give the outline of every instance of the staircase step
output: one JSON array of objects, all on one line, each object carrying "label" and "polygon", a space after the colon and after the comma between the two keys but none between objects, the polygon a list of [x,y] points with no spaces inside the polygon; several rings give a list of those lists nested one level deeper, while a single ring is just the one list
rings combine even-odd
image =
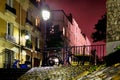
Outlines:
[{"label": "staircase step", "polygon": [[22,75],[26,73],[29,69],[14,69],[10,68],[10,69],[1,68],[0,71],[0,80],[16,80]]}]

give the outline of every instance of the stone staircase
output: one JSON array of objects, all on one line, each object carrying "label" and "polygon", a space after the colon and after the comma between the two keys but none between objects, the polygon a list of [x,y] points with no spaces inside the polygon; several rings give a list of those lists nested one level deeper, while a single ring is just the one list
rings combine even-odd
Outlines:
[{"label": "stone staircase", "polygon": [[87,74],[86,70],[90,68],[87,66],[62,66],[60,67],[57,66],[53,67],[35,67],[30,70],[19,78],[18,80],[78,80],[76,79],[80,77],[77,77],[78,75],[83,76],[82,74],[84,73],[84,75]]},{"label": "stone staircase", "polygon": [[76,80],[120,80],[120,63],[118,63],[111,66],[107,67],[105,67],[105,66],[100,68],[100,69],[97,70],[87,75],[83,76]]}]

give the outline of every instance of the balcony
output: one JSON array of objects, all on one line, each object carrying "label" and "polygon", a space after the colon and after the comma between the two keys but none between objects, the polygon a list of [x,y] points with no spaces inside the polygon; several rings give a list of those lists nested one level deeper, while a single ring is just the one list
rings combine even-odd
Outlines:
[{"label": "balcony", "polygon": [[15,39],[13,36],[6,34],[6,40],[7,40],[11,41],[15,43],[16,40]]},{"label": "balcony", "polygon": [[15,15],[16,15],[16,9],[11,7],[7,4],[6,3],[5,9],[9,11]]}]

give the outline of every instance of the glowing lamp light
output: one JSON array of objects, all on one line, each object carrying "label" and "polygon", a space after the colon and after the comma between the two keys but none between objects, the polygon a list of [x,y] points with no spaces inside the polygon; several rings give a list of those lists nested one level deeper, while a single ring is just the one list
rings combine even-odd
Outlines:
[{"label": "glowing lamp light", "polygon": [[42,13],[43,20],[47,21],[50,17],[50,11],[47,10],[43,10]]},{"label": "glowing lamp light", "polygon": [[25,35],[25,38],[26,40],[29,39],[29,35]]}]

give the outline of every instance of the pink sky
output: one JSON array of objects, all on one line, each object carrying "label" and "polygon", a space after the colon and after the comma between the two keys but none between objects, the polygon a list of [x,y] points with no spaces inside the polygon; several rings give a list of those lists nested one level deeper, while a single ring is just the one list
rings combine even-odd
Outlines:
[{"label": "pink sky", "polygon": [[50,7],[51,9],[56,10],[64,10],[66,14],[72,13],[73,15],[73,16],[77,22],[79,26],[80,27],[82,32],[86,34],[90,40],[91,41],[93,40],[90,38],[91,34],[94,30],[94,28],[93,30],[94,26],[101,17],[106,11],[106,0],[46,0],[46,1]]}]

